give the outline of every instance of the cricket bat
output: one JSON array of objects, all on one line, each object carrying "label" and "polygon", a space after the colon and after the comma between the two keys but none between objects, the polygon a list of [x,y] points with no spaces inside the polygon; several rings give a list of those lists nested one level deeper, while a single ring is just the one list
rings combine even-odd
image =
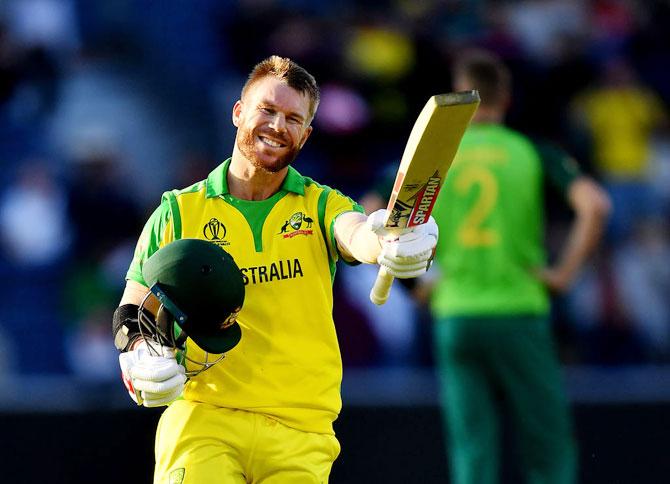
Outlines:
[{"label": "cricket bat", "polygon": [[[405,231],[428,221],[438,194],[460,144],[463,135],[480,102],[480,97],[476,90],[434,95],[428,100],[414,124],[404,151],[387,207],[388,215],[385,226],[393,239]],[[369,299],[378,306],[384,304],[388,298],[393,279],[387,272],[381,265]]]}]

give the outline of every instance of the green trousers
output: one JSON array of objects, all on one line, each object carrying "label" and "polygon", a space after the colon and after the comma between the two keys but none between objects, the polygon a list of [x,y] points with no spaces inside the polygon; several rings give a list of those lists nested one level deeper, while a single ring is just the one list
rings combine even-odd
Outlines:
[{"label": "green trousers", "polygon": [[576,480],[576,453],[571,419],[563,388],[563,381],[556,355],[548,319],[540,316],[488,317],[468,317],[439,318],[435,323],[436,362],[438,367],[445,431],[453,484],[494,484],[500,481],[501,429],[500,417],[505,414],[509,419],[521,458],[520,466],[528,484],[573,484]]}]

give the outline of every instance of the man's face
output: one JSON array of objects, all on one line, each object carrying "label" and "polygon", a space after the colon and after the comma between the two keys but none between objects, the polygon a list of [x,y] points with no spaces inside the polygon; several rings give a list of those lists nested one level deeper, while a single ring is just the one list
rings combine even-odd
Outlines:
[{"label": "man's face", "polygon": [[309,125],[309,109],[310,101],[308,95],[300,93],[275,77],[266,77],[251,85],[242,100],[238,101],[233,108],[233,123],[238,129],[236,137],[237,148],[253,165],[268,172],[276,173],[288,166],[295,158],[313,129]]}]

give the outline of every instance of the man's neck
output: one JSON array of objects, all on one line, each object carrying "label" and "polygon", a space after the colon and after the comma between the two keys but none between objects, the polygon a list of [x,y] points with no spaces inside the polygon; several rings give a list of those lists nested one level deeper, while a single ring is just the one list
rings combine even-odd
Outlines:
[{"label": "man's neck", "polygon": [[504,123],[505,111],[497,107],[480,105],[472,119],[472,123],[483,124],[500,124]]},{"label": "man's neck", "polygon": [[240,199],[257,201],[266,199],[278,192],[288,172],[288,167],[276,173],[272,173],[255,166],[240,153],[236,150],[233,154],[227,175],[227,180],[229,192],[233,197]]}]

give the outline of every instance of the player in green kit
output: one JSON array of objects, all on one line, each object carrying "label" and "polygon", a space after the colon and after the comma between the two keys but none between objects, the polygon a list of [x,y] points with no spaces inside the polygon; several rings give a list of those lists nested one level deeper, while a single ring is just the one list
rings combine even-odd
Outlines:
[{"label": "player in green kit", "polygon": [[[500,481],[500,413],[508,414],[517,440],[526,483],[569,484],[576,480],[576,453],[569,412],[551,334],[548,291],[566,291],[588,254],[598,243],[609,209],[609,200],[597,183],[580,173],[575,162],[558,149],[537,145],[521,134],[502,125],[510,97],[509,72],[500,60],[487,52],[473,51],[456,63],[454,71],[455,90],[478,89],[482,102],[461,144],[433,213],[441,232],[435,259],[440,275],[432,290],[431,309],[435,319],[434,338],[453,484],[492,484]],[[543,246],[543,182],[546,178],[563,193],[576,216],[564,248],[556,265],[547,268]]]},{"label": "player in green kit", "polygon": [[[332,287],[336,260],[384,264],[396,278],[413,278],[425,273],[438,237],[434,220],[389,242],[384,229],[364,214],[361,207],[343,194],[303,176],[290,166],[312,131],[311,123],[319,102],[319,91],[313,76],[289,59],[273,56],[256,65],[232,110],[232,121],[238,132],[231,156],[202,181],[184,189],[166,192],[141,234],[127,277],[127,286],[113,320],[114,341],[119,351],[124,382],[132,399],[145,406],[167,405],[157,429],[154,482],[168,484],[239,483],[326,483],[340,448],[332,428],[341,408],[342,365],[332,313],[333,299]],[[223,260],[216,251],[227,252],[232,258]]]}]

